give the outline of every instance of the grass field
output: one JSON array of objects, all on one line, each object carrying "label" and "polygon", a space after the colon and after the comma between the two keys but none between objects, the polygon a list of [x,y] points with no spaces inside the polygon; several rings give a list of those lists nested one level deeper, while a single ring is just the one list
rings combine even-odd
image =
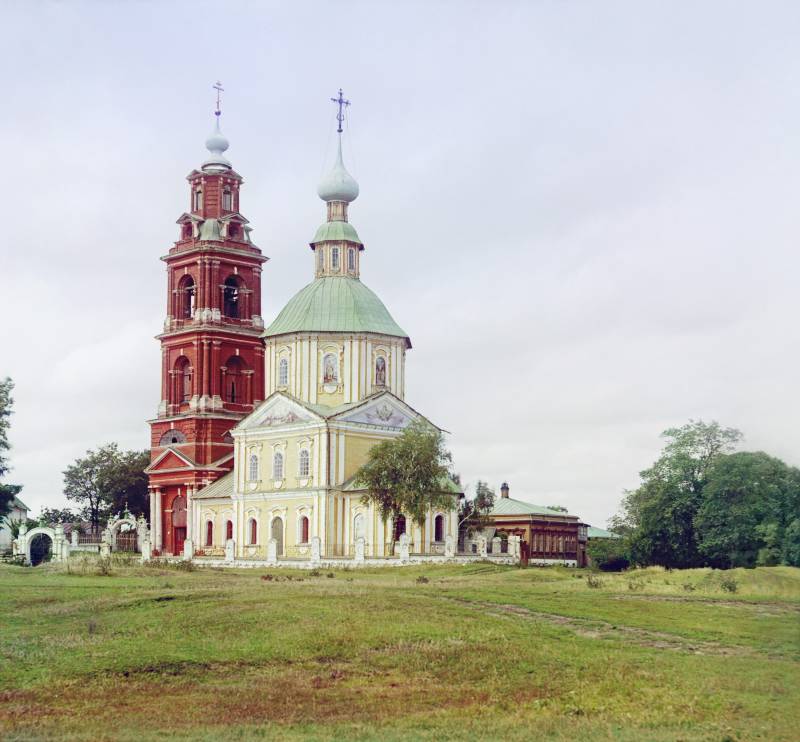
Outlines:
[{"label": "grass field", "polygon": [[800,569],[779,567],[725,572],[644,570],[600,578],[601,585],[589,586],[586,572],[563,569],[520,569],[487,565],[320,572],[196,570],[117,564],[104,576],[93,562],[28,568],[0,566],[0,738],[4,740],[71,739],[104,740],[352,739],[705,740],[800,740]]}]

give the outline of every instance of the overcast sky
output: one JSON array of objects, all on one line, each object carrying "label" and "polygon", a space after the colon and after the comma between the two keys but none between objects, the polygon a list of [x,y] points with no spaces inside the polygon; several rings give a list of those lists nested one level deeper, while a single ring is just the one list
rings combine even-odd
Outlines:
[{"label": "overcast sky", "polygon": [[795,2],[398,2],[390,3],[14,2],[0,2],[2,91],[0,200],[4,213],[0,253],[0,374],[16,381],[10,476],[33,511],[62,504],[62,470],[87,449],[115,440],[127,448],[145,448],[160,394],[159,330],[165,313],[166,277],[160,260],[177,236],[175,220],[188,206],[186,175],[207,157],[203,142],[213,126],[213,81],[224,82],[223,129],[231,144],[228,157],[245,179],[241,205],[269,262],[262,277],[266,321],[313,276],[309,241],[325,214],[315,186],[332,155],[333,96],[341,85],[352,104],[344,159],[362,189],[349,215],[366,245],[361,274],[413,340],[407,363],[407,401],[449,432],[455,467],[466,483],[510,481],[512,496],[539,504],[558,504],[601,526],[661,447],[660,431],[698,417],[741,428],[749,449],[762,449],[800,466],[798,238],[800,181],[800,5]]}]

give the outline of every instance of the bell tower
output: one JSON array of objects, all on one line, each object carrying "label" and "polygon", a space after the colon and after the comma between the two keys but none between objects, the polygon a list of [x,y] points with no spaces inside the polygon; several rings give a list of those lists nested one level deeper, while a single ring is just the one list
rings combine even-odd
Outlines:
[{"label": "bell tower", "polygon": [[166,316],[162,333],[156,337],[161,342],[161,398],[156,419],[151,420],[151,463],[148,468],[153,549],[162,554],[181,554],[186,541],[198,543],[192,532],[192,498],[195,493],[233,468],[233,440],[228,432],[264,398],[264,347],[260,336],[264,329],[261,313],[261,270],[266,259],[250,238],[251,228],[240,212],[240,192],[243,181],[224,154],[230,145],[220,130],[219,94],[222,89],[218,82],[214,130],[205,143],[211,156],[189,174],[189,209],[178,218],[179,236],[163,259],[167,274]]}]

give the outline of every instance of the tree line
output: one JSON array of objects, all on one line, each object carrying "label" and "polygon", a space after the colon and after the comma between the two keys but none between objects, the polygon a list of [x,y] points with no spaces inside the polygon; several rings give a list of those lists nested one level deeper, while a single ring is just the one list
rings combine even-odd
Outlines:
[{"label": "tree line", "polygon": [[725,428],[714,422],[691,421],[682,427],[665,430],[662,435],[666,442],[655,463],[640,473],[640,486],[625,493],[619,512],[610,522],[611,529],[623,538],[590,544],[590,555],[601,565],[660,565],[670,568],[712,567],[721,568],[785,565],[800,566],[800,470],[762,451],[735,451],[743,435],[736,428]]}]

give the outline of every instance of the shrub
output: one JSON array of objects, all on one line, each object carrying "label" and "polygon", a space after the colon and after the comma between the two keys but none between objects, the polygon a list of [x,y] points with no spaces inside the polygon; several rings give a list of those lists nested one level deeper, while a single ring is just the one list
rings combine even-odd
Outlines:
[{"label": "shrub", "polygon": [[322,576],[320,570],[315,568],[315,569],[310,570],[308,574],[309,574],[310,577],[318,577]]},{"label": "shrub", "polygon": [[737,592],[738,587],[738,583],[735,577],[731,575],[726,575],[720,578],[720,587],[725,591],[731,593]]},{"label": "shrub", "polygon": [[191,572],[195,571],[196,567],[192,561],[185,560],[181,560],[175,565],[175,569],[181,571]]},{"label": "shrub", "polygon": [[643,579],[639,576],[633,576],[628,581],[628,589],[631,591],[640,591],[644,589],[645,583]]},{"label": "shrub", "polygon": [[602,579],[596,575],[592,574],[588,574],[586,578],[587,585],[591,588],[600,588],[604,583]]},{"label": "shrub", "polygon": [[332,572],[328,572],[326,575],[327,578],[331,578],[331,579],[335,577],[335,574]]},{"label": "shrub", "polygon": [[587,553],[591,561],[592,565],[603,571],[612,572],[622,571],[631,565],[627,549],[625,543],[622,539],[597,539],[589,542],[587,546]]},{"label": "shrub", "polygon": [[419,584],[425,584],[429,583],[429,579],[425,576],[423,575],[419,575],[416,579],[416,583]]},{"label": "shrub", "polygon": [[692,592],[696,590],[696,586],[694,584],[690,583],[684,583],[682,587],[684,591],[688,592]]}]

